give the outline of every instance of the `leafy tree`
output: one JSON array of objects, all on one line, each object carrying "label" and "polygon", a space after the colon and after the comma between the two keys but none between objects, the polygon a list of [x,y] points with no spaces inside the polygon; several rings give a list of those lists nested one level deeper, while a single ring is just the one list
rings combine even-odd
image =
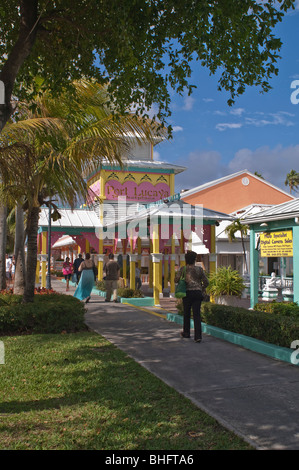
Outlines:
[{"label": "leafy tree", "polygon": [[233,222],[226,227],[225,232],[228,236],[229,241],[231,242],[236,239],[236,233],[240,233],[241,240],[243,251],[246,269],[247,274],[248,272],[248,267],[244,239],[248,234],[249,226],[242,223],[241,219],[235,219]]},{"label": "leafy tree", "polygon": [[0,199],[8,204],[16,204],[19,210],[21,205],[26,214],[27,256],[24,301],[33,301],[37,258],[37,239],[39,214],[41,205],[53,205],[52,198],[57,195],[62,203],[75,207],[77,201],[87,196],[88,189],[84,176],[85,171],[101,164],[104,157],[121,163],[121,157],[129,147],[131,142],[151,141],[156,135],[156,129],[151,124],[127,115],[116,120],[112,118],[111,112],[106,105],[107,99],[106,89],[96,83],[82,81],[74,85],[75,93],[71,102],[66,94],[55,100],[50,95],[44,94],[35,101],[34,114],[28,105],[20,106],[19,119],[6,125],[1,135],[0,146],[0,175],[2,182],[0,189]]},{"label": "leafy tree", "polygon": [[40,74],[44,79],[44,87],[57,93],[77,79],[93,77],[102,82],[109,83],[109,92],[120,111],[125,112],[133,103],[141,114],[154,103],[158,103],[160,119],[164,119],[169,112],[170,98],[169,86],[181,94],[186,88],[190,94],[193,86],[190,82],[192,60],[197,60],[213,74],[220,71],[219,89],[224,89],[230,93],[229,104],[245,91],[246,86],[256,85],[266,92],[270,87],[269,81],[272,75],[278,73],[277,64],[281,42],[272,32],[287,10],[294,7],[295,0],[227,0],[210,2],[206,0],[121,0],[11,0],[0,5],[1,38],[0,47],[0,80],[5,84],[5,104],[0,106],[2,116],[0,130],[8,120],[14,108],[11,96],[23,97],[31,85],[31,94],[35,93],[33,77]]},{"label": "leafy tree", "polygon": [[297,190],[299,186],[299,173],[294,170],[292,170],[287,174],[285,182],[286,187],[287,186],[289,186],[290,192],[290,193],[293,191],[297,191]]}]

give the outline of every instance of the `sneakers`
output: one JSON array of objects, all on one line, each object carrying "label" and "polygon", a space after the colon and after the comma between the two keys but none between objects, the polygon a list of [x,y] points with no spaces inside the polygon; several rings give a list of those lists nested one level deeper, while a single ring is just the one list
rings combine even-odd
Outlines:
[{"label": "sneakers", "polygon": [[183,331],[181,333],[180,331],[180,336],[183,338],[190,338],[190,335],[186,335]]},{"label": "sneakers", "polygon": [[203,340],[201,339],[194,339],[195,344],[196,343],[199,343]]}]

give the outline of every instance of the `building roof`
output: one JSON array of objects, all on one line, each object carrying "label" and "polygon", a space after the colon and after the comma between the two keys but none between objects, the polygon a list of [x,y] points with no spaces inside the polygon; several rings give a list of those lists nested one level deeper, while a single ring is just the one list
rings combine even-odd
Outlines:
[{"label": "building roof", "polygon": [[[266,209],[273,207],[273,205],[259,204],[252,204],[248,206],[233,212],[231,214],[234,218],[241,219],[245,225],[244,219],[248,218],[247,217],[255,215]],[[225,231],[227,227],[231,222],[224,220],[216,227],[216,239],[224,241],[224,240],[228,240],[228,236]],[[241,234],[238,230],[235,235],[235,239],[241,238]],[[249,233],[248,236],[249,238]]]},{"label": "building roof", "polygon": [[115,163],[103,160],[102,166],[91,173],[88,177],[89,179],[97,173],[102,169],[110,169],[123,171],[127,171],[133,169],[139,169],[142,171],[157,171],[157,172],[165,170],[169,171],[173,171],[174,174],[178,174],[186,170],[186,167],[181,166],[166,162],[155,160],[141,160],[133,159],[127,158],[129,159],[124,160],[124,164],[122,168],[116,161]]},{"label": "building roof", "polygon": [[[82,209],[59,209],[59,211],[61,218],[55,221],[51,220],[51,228],[91,228],[99,226],[99,218],[94,210]],[[40,214],[38,225],[40,227],[48,227],[48,222],[49,212],[48,208],[42,208]]]},{"label": "building roof", "polygon": [[292,198],[293,196],[288,193],[280,188],[277,187],[263,179],[257,176],[246,169],[241,171],[240,171],[223,177],[218,179],[214,180],[208,182],[186,191],[185,191],[181,194],[181,198],[183,199],[199,192],[207,189],[222,183],[230,180],[246,173],[247,174],[261,182],[271,187]]},{"label": "building roof", "polygon": [[272,221],[291,219],[299,216],[299,198],[295,198],[297,199],[273,206],[267,209],[256,214],[251,215],[243,219],[244,224],[251,224]]},{"label": "building roof", "polygon": [[202,207],[199,205],[193,206],[181,200],[153,205],[149,205],[149,207],[140,209],[126,217],[120,218],[117,222],[118,225],[122,225],[130,223],[132,221],[136,220],[137,223],[146,219],[150,219],[158,223],[163,222],[163,218],[170,220],[166,218],[171,218],[176,219],[178,224],[183,218],[190,218],[192,222],[201,220],[204,222],[219,222],[222,220],[231,220],[235,219],[230,215]]}]

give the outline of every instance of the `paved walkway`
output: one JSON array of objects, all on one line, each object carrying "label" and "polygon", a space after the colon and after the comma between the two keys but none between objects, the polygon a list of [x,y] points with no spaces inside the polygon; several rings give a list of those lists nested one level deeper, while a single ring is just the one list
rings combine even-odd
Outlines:
[{"label": "paved walkway", "polygon": [[[200,408],[215,418],[226,427],[242,437],[258,449],[299,450],[299,367],[278,361],[208,335],[204,335],[203,342],[198,344],[191,339],[182,339],[179,334],[181,327],[164,319],[163,309],[152,310],[145,308],[138,308],[127,305],[104,302],[104,298],[92,294],[90,302],[87,306],[86,323],[93,330],[104,337],[166,383],[188,398]],[[55,281],[51,284],[55,290],[65,291],[65,284]],[[69,293],[75,292],[72,286]]]}]

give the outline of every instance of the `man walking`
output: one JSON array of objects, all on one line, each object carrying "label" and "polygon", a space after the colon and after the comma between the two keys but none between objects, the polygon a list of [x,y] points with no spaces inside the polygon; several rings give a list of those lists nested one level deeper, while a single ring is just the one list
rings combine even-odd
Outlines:
[{"label": "man walking", "polygon": [[117,289],[119,276],[120,272],[120,268],[118,264],[114,259],[114,254],[110,253],[108,258],[110,258],[104,267],[106,274],[105,282],[106,286],[106,297],[105,301],[110,303],[111,296],[113,291],[113,301],[117,303]]},{"label": "man walking", "polygon": [[78,285],[80,278],[81,272],[79,272],[79,267],[83,261],[82,255],[81,253],[77,256],[79,257],[75,259],[73,266],[73,271],[76,276],[76,284]]}]

